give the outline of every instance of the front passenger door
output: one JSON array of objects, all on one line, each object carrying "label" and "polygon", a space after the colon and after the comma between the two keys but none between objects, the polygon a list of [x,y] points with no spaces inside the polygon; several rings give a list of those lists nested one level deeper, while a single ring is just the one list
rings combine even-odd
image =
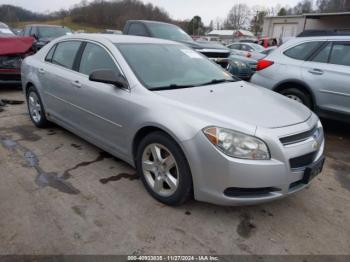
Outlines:
[{"label": "front passenger door", "polygon": [[81,57],[79,68],[79,72],[73,79],[78,85],[76,89],[78,95],[74,97],[74,104],[79,110],[79,116],[77,120],[80,130],[110,152],[114,152],[118,154],[126,154],[128,149],[125,139],[125,120],[131,118],[130,113],[127,109],[129,104],[130,96],[129,90],[121,89],[109,84],[94,82],[89,80],[89,75],[96,70],[107,69],[112,70],[118,73],[121,73],[112,54],[103,46],[98,44],[87,42]]}]

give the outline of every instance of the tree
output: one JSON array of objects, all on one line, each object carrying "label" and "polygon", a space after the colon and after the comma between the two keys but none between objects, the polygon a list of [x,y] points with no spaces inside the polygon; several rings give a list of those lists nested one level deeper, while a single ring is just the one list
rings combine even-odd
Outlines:
[{"label": "tree", "polygon": [[346,11],[350,11],[350,0],[317,0],[316,2],[317,10],[322,13],[329,12],[335,12]]},{"label": "tree", "polygon": [[225,29],[235,29],[235,30],[244,28],[247,26],[249,19],[250,14],[250,10],[248,6],[245,4],[237,4],[233,6],[231,10],[230,10],[224,25]]},{"label": "tree", "polygon": [[187,31],[192,35],[199,35],[204,34],[205,28],[204,30],[204,25],[200,16],[194,16],[191,20],[188,25],[188,29]]},{"label": "tree", "polygon": [[296,14],[298,14],[311,13],[313,9],[312,8],[313,4],[313,0],[304,0],[300,2],[293,8],[293,13]]},{"label": "tree", "polygon": [[263,28],[264,19],[267,14],[267,12],[265,11],[257,11],[255,16],[252,18],[251,23],[251,31],[256,35],[257,35],[262,32]]},{"label": "tree", "polygon": [[282,7],[279,11],[277,15],[280,16],[286,16],[287,14],[287,12],[286,8]]}]

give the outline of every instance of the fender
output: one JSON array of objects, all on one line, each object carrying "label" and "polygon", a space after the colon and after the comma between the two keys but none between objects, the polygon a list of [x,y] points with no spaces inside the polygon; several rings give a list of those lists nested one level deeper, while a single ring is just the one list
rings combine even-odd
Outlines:
[{"label": "fender", "polygon": [[313,91],[308,84],[303,81],[299,79],[289,79],[281,81],[275,85],[272,89],[273,91],[278,92],[280,87],[283,85],[288,84],[292,84],[294,83],[300,86],[302,86],[310,93],[312,101],[315,107],[316,107],[316,103],[317,104],[315,95]]}]

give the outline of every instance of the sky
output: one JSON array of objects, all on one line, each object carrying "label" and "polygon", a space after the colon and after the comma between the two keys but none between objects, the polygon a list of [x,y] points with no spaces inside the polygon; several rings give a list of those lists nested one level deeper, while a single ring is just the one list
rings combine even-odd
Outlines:
[{"label": "sky", "polygon": [[[196,15],[201,16],[206,25],[212,20],[215,21],[217,17],[221,18],[225,18],[228,12],[235,3],[245,3],[251,6],[256,5],[270,7],[276,6],[278,4],[284,6],[286,5],[293,6],[300,0],[245,0],[247,1],[241,0],[141,0],[146,3],[149,2],[166,10],[173,19],[189,19]],[[0,0],[0,4],[8,4],[20,6],[23,8],[38,12],[43,12],[56,11],[62,8],[67,9],[82,1],[80,0]]]}]

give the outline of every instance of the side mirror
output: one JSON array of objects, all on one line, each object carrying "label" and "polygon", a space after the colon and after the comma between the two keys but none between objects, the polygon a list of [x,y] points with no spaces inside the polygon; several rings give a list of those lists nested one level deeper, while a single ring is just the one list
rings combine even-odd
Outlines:
[{"label": "side mirror", "polygon": [[119,88],[128,88],[128,84],[127,81],[124,76],[120,74],[113,70],[109,70],[106,69],[102,70],[97,70],[91,73],[89,77],[90,82],[91,81],[109,84],[111,84]]}]

